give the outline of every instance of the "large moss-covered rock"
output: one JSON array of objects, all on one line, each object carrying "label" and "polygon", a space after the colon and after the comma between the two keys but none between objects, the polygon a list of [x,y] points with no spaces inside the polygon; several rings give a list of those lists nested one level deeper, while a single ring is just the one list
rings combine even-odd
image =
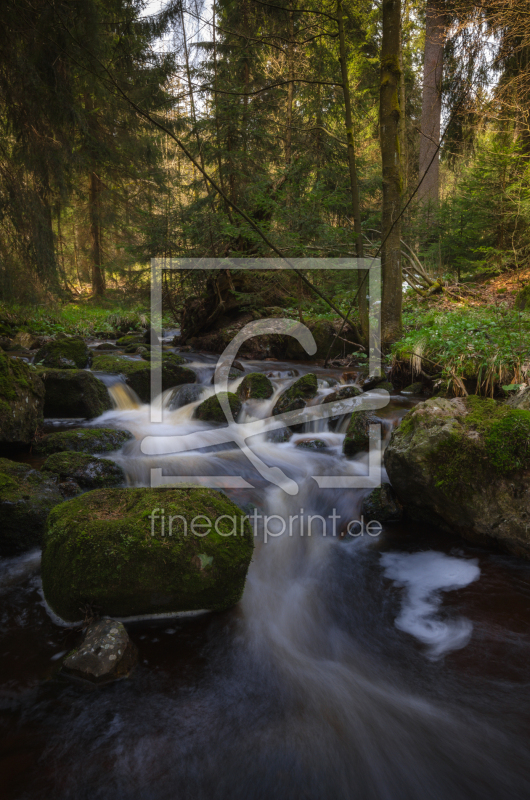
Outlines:
[{"label": "large moss-covered rock", "polygon": [[530,558],[530,411],[512,408],[506,404],[473,396],[464,398],[433,398],[417,406],[404,417],[402,423],[393,433],[385,453],[385,465],[394,490],[411,518],[437,526],[471,541],[495,543],[515,554]]},{"label": "large moss-covered rock", "polygon": [[46,520],[51,509],[63,501],[55,475],[43,474],[33,469],[29,465],[0,458],[0,554],[5,555],[15,554],[31,548],[40,545],[44,531]]},{"label": "large moss-covered rock", "polygon": [[[42,580],[45,597],[52,609],[63,619],[72,621],[80,618],[80,609],[86,605],[98,608],[102,614],[117,617],[205,609],[222,610],[234,605],[241,597],[253,547],[253,535],[248,519],[222,492],[206,489],[139,489],[96,489],[70,501],[50,515],[45,536],[42,561]],[[164,530],[160,519],[164,511]]]},{"label": "large moss-covered rock", "polygon": [[134,437],[129,431],[119,430],[112,428],[79,428],[73,430],[54,432],[43,437],[34,447],[34,452],[39,455],[49,455],[60,452],[69,451],[91,453],[111,452],[122,447],[124,443]]},{"label": "large moss-covered rock", "polygon": [[64,337],[47,343],[37,351],[34,360],[35,364],[41,364],[46,367],[61,369],[83,369],[90,365],[91,353],[84,340],[79,337]]},{"label": "large moss-covered rock", "polygon": [[243,401],[249,399],[268,399],[273,395],[274,391],[273,385],[268,377],[262,373],[257,372],[246,375],[237,390],[238,397]]},{"label": "large moss-covered rock", "polygon": [[374,421],[368,412],[364,411],[356,411],[352,413],[343,444],[343,454],[350,457],[362,452],[369,450],[369,429],[370,423]]},{"label": "large moss-covered rock", "polygon": [[4,444],[11,443],[27,444],[31,442],[38,426],[42,420],[44,401],[44,386],[36,371],[25,362],[11,358],[0,352],[0,443]]},{"label": "large moss-covered rock", "polygon": [[116,344],[120,347],[125,347],[134,344],[140,344],[144,343],[144,335],[140,333],[134,334],[127,334],[121,337],[116,340]]},{"label": "large moss-covered rock", "polygon": [[223,410],[219,401],[219,396],[227,397],[231,411],[234,418],[236,421],[242,407],[242,403],[234,393],[228,392],[221,392],[211,396],[198,405],[193,416],[201,421],[217,423],[226,423],[227,421]]},{"label": "large moss-covered rock", "polygon": [[318,389],[318,384],[316,376],[312,373],[308,373],[297,380],[279,397],[273,409],[273,414],[276,415],[303,408],[306,406],[308,400],[312,399],[316,396]]},{"label": "large moss-covered rock", "polygon": [[116,486],[125,482],[125,474],[119,465],[109,459],[99,458],[85,453],[75,452],[58,452],[49,456],[43,466],[41,471],[57,474],[62,480],[73,479],[81,488],[92,489]]},{"label": "large moss-covered rock", "polygon": [[39,369],[38,373],[44,382],[45,390],[44,417],[77,417],[90,419],[99,416],[105,411],[112,407],[111,401],[106,386],[90,372],[83,370],[63,370]]},{"label": "large moss-covered rock", "polygon": [[[126,382],[136,393],[143,402],[149,402],[151,398],[151,366],[148,362],[110,356],[96,356],[93,361],[92,370],[101,372],[123,374]],[[171,360],[164,359],[162,363],[162,391],[183,384],[196,382],[196,374],[190,369],[180,365]]]}]

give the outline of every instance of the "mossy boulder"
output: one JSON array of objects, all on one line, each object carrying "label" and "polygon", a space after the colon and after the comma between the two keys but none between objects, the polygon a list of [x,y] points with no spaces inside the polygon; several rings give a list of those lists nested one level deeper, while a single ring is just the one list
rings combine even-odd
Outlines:
[{"label": "mossy boulder", "polygon": [[112,407],[111,401],[106,386],[90,372],[85,370],[64,370],[38,369],[38,372],[44,383],[45,390],[44,417],[75,417],[91,419],[97,417]]},{"label": "mossy boulder", "polygon": [[[133,389],[141,400],[146,403],[150,402],[151,396],[151,364],[144,361],[132,360],[118,357],[98,355],[93,360],[92,369],[97,372],[114,373],[124,375],[126,383]],[[162,391],[183,384],[196,382],[196,375],[192,370],[164,358],[162,364]]]},{"label": "mossy boulder", "polygon": [[361,509],[361,513],[365,522],[376,521],[383,523],[396,523],[401,521],[403,517],[403,509],[396,496],[390,484],[386,483],[382,483],[380,487],[373,489],[368,495],[364,497]]},{"label": "mossy boulder", "polygon": [[328,444],[324,441],[320,439],[304,439],[296,442],[296,447],[317,451],[325,450],[329,448]]},{"label": "mossy boulder", "polygon": [[34,362],[43,366],[51,368],[64,369],[83,369],[89,366],[92,357],[91,352],[82,338],[78,337],[64,337],[47,343],[36,352]]},{"label": "mossy boulder", "polygon": [[[417,395],[421,395],[423,392],[423,384],[420,382],[416,382],[409,385],[400,391],[404,394]],[[380,388],[381,384],[378,388]]]},{"label": "mossy boulder", "polygon": [[54,453],[69,451],[75,452],[94,453],[110,452],[121,448],[126,441],[134,438],[130,432],[111,428],[79,428],[73,430],[54,432],[43,437],[34,447],[34,452],[39,455],[50,455]]},{"label": "mossy boulder", "polygon": [[116,345],[120,347],[124,347],[135,344],[139,345],[144,343],[144,338],[143,334],[140,333],[136,334],[128,334],[121,337],[116,340]]},{"label": "mossy boulder", "polygon": [[367,411],[354,411],[351,416],[348,426],[343,444],[343,452],[345,456],[351,457],[361,452],[365,452],[369,450],[369,436],[370,424],[374,424],[379,421]]},{"label": "mossy boulder", "polygon": [[208,489],[137,489],[105,489],[88,492],[66,503],[50,515],[44,540],[42,563],[42,579],[44,594],[53,611],[67,621],[79,620],[81,608],[87,605],[98,608],[103,615],[125,617],[153,613],[164,613],[207,609],[219,611],[233,606],[241,597],[253,548],[253,533],[245,514],[221,492]]},{"label": "mossy boulder", "polygon": [[247,374],[237,389],[237,396],[243,401],[250,399],[268,399],[274,394],[274,388],[269,378],[261,372]]},{"label": "mossy boulder", "polygon": [[15,443],[24,444],[29,444],[32,440],[39,425],[42,420],[45,394],[44,385],[36,371],[25,362],[7,356],[0,352],[0,443],[5,444]]},{"label": "mossy boulder", "polygon": [[401,424],[393,433],[385,453],[385,467],[398,498],[411,518],[431,524],[469,540],[484,543],[494,543],[515,554],[530,559],[530,411],[511,407],[506,404],[474,396],[463,398],[433,398],[418,405],[404,417]]},{"label": "mossy boulder", "polygon": [[202,402],[195,410],[193,416],[201,421],[226,424],[227,421],[219,400],[219,396],[223,396],[227,398],[233,416],[236,421],[242,408],[242,404],[240,400],[234,393],[228,392],[221,392],[211,396]]},{"label": "mossy boulder", "polygon": [[277,415],[291,411],[304,408],[307,404],[308,400],[312,399],[316,396],[318,389],[318,384],[316,376],[312,373],[308,373],[295,381],[290,388],[285,391],[278,399],[273,408],[273,414]]},{"label": "mossy boulder", "polygon": [[53,507],[63,502],[63,498],[60,492],[56,475],[43,474],[33,469],[29,465],[0,458],[0,555],[12,555],[40,545],[44,531],[47,517]]},{"label": "mossy boulder", "polygon": [[42,471],[59,475],[62,480],[73,479],[81,488],[92,489],[116,486],[125,482],[125,474],[119,465],[109,459],[104,459],[84,453],[70,451],[55,453],[49,456],[43,466]]}]

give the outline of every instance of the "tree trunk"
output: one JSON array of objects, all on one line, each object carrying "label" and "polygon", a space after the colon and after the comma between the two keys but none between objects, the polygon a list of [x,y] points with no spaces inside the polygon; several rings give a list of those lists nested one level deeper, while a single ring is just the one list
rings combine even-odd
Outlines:
[{"label": "tree trunk", "polygon": [[399,98],[400,76],[401,71],[399,58],[401,17],[400,0],[383,0],[383,27],[381,57],[380,100],[380,138],[382,161],[383,195],[382,220],[382,301],[381,312],[382,342],[387,343],[395,341],[401,334],[402,284],[401,257],[401,225],[398,219],[400,213],[402,185],[399,134],[401,112]]},{"label": "tree trunk", "polygon": [[426,22],[423,75],[423,89],[419,165],[419,178],[423,179],[418,194],[420,201],[425,204],[433,206],[437,205],[439,194],[439,159],[436,151],[439,144],[442,102],[441,90],[443,71],[443,55],[446,33],[447,17],[443,5],[443,0],[428,0],[426,12]]},{"label": "tree trunk", "polygon": [[[355,246],[357,258],[364,258],[363,236],[361,224],[359,192],[356,165],[353,131],[353,124],[345,39],[343,19],[343,9],[342,0],[337,0],[337,18],[339,37],[340,60],[345,110],[345,118],[350,182],[354,228],[356,236]],[[367,302],[366,297],[368,284],[366,270],[358,270],[357,275],[360,289],[358,303],[363,335],[367,337],[368,331]]]},{"label": "tree trunk", "polygon": [[102,261],[101,232],[100,204],[101,184],[99,178],[93,170],[90,174],[89,207],[91,231],[92,249],[92,293],[96,296],[102,296],[105,292],[105,279]]}]

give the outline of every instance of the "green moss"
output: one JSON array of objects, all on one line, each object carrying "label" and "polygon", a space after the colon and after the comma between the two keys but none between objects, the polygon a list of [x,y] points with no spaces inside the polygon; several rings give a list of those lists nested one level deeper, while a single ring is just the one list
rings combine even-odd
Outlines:
[{"label": "green moss", "polygon": [[35,445],[34,450],[35,454],[49,455],[53,453],[68,451],[92,453],[110,452],[121,448],[126,441],[134,438],[130,432],[111,428],[80,428],[78,429],[58,432],[47,435]]},{"label": "green moss", "polygon": [[44,382],[45,392],[44,413],[45,417],[80,417],[89,419],[99,416],[105,411],[112,407],[106,386],[90,372],[83,370],[56,370],[41,368],[37,370]]},{"label": "green moss", "polygon": [[47,516],[52,508],[64,501],[57,486],[57,477],[39,473],[28,465],[0,458],[0,554],[9,555],[38,546],[41,542]]},{"label": "green moss", "polygon": [[59,475],[62,481],[72,477],[81,487],[93,489],[119,485],[125,482],[125,476],[121,467],[111,460],[98,458],[85,453],[73,452],[58,452],[49,456],[42,468],[42,472],[49,472]]},{"label": "green moss", "polygon": [[[235,604],[241,597],[253,547],[252,531],[242,512],[221,492],[203,489],[108,489],[93,491],[71,500],[49,518],[44,544],[42,562],[42,580],[45,597],[54,611],[65,620],[78,620],[81,607],[88,604],[99,608],[103,615],[120,616],[202,609],[222,610]],[[212,528],[196,528],[207,536],[199,537],[191,530],[192,521],[199,515],[206,517],[195,521],[200,524],[210,521]],[[165,513],[165,536],[161,535],[161,508]],[[175,519],[169,536],[169,519],[172,515]],[[149,516],[156,510],[160,517],[153,521]],[[235,535],[231,535],[235,523]]]},{"label": "green moss", "polygon": [[144,336],[141,334],[128,334],[123,336],[116,340],[116,344],[119,346],[127,346],[133,344],[144,344]]},{"label": "green moss", "polygon": [[228,392],[221,392],[211,396],[198,405],[194,412],[194,417],[203,421],[218,423],[226,423],[227,421],[223,410],[219,401],[219,397],[223,396],[227,398],[233,416],[236,421],[243,405],[240,400],[234,393]]},{"label": "green moss", "polygon": [[44,396],[44,387],[35,369],[22,360],[9,357],[0,351],[0,442],[29,444],[32,440],[36,430],[42,419]]},{"label": "green moss", "polygon": [[370,423],[375,421],[369,413],[364,411],[357,411],[352,413],[343,444],[343,454],[350,457],[364,451],[368,451],[369,447],[369,427]]},{"label": "green moss", "polygon": [[262,373],[249,373],[242,381],[237,390],[237,395],[241,400],[254,399],[267,399],[271,397],[274,391],[273,385],[268,377]]},{"label": "green moss", "polygon": [[[144,361],[134,360],[113,356],[101,355],[94,358],[92,370],[110,373],[123,374],[127,383],[136,393],[143,402],[150,402],[151,396],[151,365]],[[182,366],[171,359],[162,359],[162,391],[186,383],[196,383],[196,374],[190,369]]]},{"label": "green moss", "polygon": [[490,464],[501,474],[508,474],[515,471],[530,469],[530,411],[514,409],[502,418],[492,423],[486,437],[486,451]]},{"label": "green moss", "polygon": [[49,342],[39,349],[34,357],[35,364],[42,363],[43,366],[53,368],[74,368],[83,369],[90,364],[91,354],[83,339],[79,337],[66,337]]},{"label": "green moss", "polygon": [[304,408],[308,400],[316,396],[318,389],[317,377],[313,373],[309,373],[297,379],[291,387],[278,398],[273,410],[273,414],[276,415],[299,409]]}]

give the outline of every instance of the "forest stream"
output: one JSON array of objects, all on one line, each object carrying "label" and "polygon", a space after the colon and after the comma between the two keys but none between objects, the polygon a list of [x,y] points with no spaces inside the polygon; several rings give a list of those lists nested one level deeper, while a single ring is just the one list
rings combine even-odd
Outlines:
[{"label": "forest stream", "polygon": [[[104,376],[115,407],[87,425],[124,428],[136,437],[111,456],[124,469],[129,486],[148,486],[152,467],[162,467],[165,475],[241,475],[253,488],[226,491],[239,506],[295,520],[291,535],[265,536],[261,525],[241,602],[225,613],[125,621],[129,633],[139,650],[139,662],[130,677],[98,688],[58,673],[62,657],[81,641],[80,626],[63,625],[47,610],[39,582],[40,551],[0,560],[0,782],[2,799],[119,800],[317,800],[486,800],[530,797],[530,692],[530,563],[412,523],[384,527],[380,536],[352,536],[340,522],[333,536],[331,515],[358,520],[365,489],[319,489],[312,475],[356,475],[367,471],[367,453],[349,460],[341,454],[347,416],[330,428],[329,420],[312,421],[285,443],[258,431],[252,442],[255,454],[299,483],[299,493],[291,496],[261,477],[235,443],[208,446],[208,425],[191,418],[198,401],[170,411],[171,392],[164,393],[164,423],[150,423],[149,406],[142,404],[118,377]],[[298,376],[313,370],[320,381],[316,404],[341,378],[341,372],[280,362],[244,361],[244,371],[266,371],[276,389],[272,399],[245,401],[240,421],[266,420],[278,395]],[[197,450],[171,455],[145,455],[140,448],[143,437],[193,433]],[[385,440],[415,400],[396,394],[379,414]],[[211,392],[216,357],[187,353],[186,357],[205,389],[201,401]],[[325,518],[327,527],[312,525],[310,537],[304,521],[311,514]],[[68,427],[73,421],[46,420],[48,431]],[[321,449],[299,446],[318,437]]]}]

